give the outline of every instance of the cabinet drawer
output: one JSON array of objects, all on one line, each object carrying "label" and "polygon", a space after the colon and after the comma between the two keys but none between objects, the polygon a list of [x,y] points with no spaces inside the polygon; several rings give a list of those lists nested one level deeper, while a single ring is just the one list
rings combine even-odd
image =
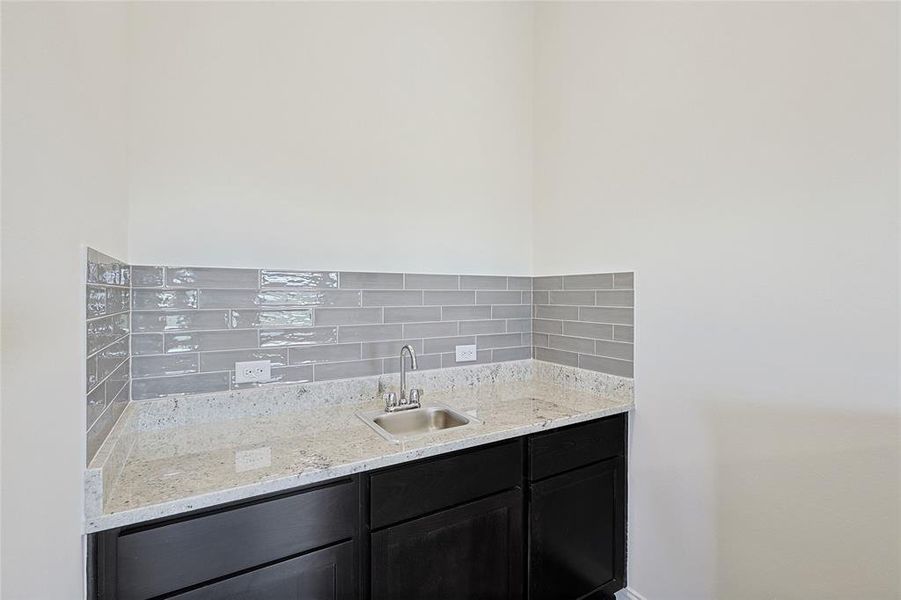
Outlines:
[{"label": "cabinet drawer", "polygon": [[117,558],[118,596],[120,600],[144,599],[171,592],[312,549],[353,537],[357,527],[358,501],[355,482],[348,481],[290,495],[124,534],[118,540]]},{"label": "cabinet drawer", "polygon": [[517,486],[521,483],[522,463],[522,453],[520,439],[494,446],[456,454],[394,468],[373,474],[370,480],[371,516],[371,529],[377,529],[407,519],[419,516]]},{"label": "cabinet drawer", "polygon": [[625,454],[626,422],[626,414],[621,414],[595,421],[534,435],[529,438],[529,480],[536,480],[596,462]]},{"label": "cabinet drawer", "polygon": [[313,552],[184,593],[172,596],[172,600],[329,600],[351,600],[356,597],[353,572],[353,542],[348,541],[325,549]]}]

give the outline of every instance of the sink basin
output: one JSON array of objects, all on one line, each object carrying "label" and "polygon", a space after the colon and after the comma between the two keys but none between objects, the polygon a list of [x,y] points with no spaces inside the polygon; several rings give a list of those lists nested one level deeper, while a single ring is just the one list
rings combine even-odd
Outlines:
[{"label": "sink basin", "polygon": [[455,411],[447,406],[439,405],[430,405],[416,409],[412,409],[390,413],[383,411],[374,411],[363,413],[357,415],[378,433],[390,441],[399,442],[401,438],[407,438],[426,434],[467,425],[475,419]]}]

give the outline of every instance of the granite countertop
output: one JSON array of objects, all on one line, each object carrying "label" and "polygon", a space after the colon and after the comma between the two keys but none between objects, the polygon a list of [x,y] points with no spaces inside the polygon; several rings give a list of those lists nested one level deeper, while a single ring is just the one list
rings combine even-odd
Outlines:
[{"label": "granite countertop", "polygon": [[423,405],[442,403],[477,420],[467,425],[394,442],[384,439],[358,417],[357,412],[382,409],[383,403],[367,397],[348,404],[321,406],[220,419],[192,418],[154,427],[146,426],[146,414],[142,419],[140,403],[132,403],[119,425],[118,438],[108,441],[107,455],[122,454],[120,464],[107,464],[101,476],[86,478],[86,496],[101,494],[95,487],[100,479],[106,484],[93,515],[88,508],[84,527],[87,533],[128,525],[418,459],[628,411],[633,407],[631,381],[594,374],[585,376],[574,368],[544,367],[544,378],[536,374],[531,361],[523,361],[529,368],[510,376],[470,377],[468,383],[430,391],[426,384]]}]

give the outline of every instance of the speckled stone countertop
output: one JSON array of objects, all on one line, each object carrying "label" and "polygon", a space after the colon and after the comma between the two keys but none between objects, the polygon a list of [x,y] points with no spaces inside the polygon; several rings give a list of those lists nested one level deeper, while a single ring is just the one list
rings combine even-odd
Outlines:
[{"label": "speckled stone countertop", "polygon": [[[393,443],[383,438],[360,419],[357,412],[383,408],[383,402],[357,394],[350,403],[272,410],[270,399],[255,398],[252,407],[222,418],[218,412],[213,418],[184,400],[156,406],[145,402],[132,403],[86,475],[86,533],[128,525],[418,459],[472,447],[627,411],[633,407],[632,381],[532,360],[506,364],[449,370],[457,373],[426,373],[410,383],[424,387],[423,404],[442,403],[479,420],[470,424]],[[390,385],[390,381],[362,381],[374,393],[378,385]],[[229,398],[231,405],[248,400]]]}]

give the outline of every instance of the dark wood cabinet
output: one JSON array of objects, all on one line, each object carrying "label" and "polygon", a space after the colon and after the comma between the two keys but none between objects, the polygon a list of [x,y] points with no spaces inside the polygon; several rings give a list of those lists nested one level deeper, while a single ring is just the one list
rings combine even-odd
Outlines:
[{"label": "dark wood cabinet", "polygon": [[413,599],[452,600],[521,598],[523,577],[522,542],[522,492],[516,489],[384,529],[371,535],[371,578],[372,600]]},{"label": "dark wood cabinet", "polygon": [[592,592],[620,590],[624,576],[624,500],[623,496],[624,472],[622,458],[616,458],[545,479],[529,485],[529,597],[533,600],[557,600],[581,598]]},{"label": "dark wood cabinet", "polygon": [[350,600],[356,597],[355,583],[353,575],[353,543],[347,542],[290,559],[170,597],[174,600]]},{"label": "dark wood cabinet", "polygon": [[292,490],[167,519],[92,534],[88,541],[88,597],[92,600],[353,600],[491,600],[529,598],[533,600],[603,598],[625,586],[626,465],[627,416],[623,414]]}]

